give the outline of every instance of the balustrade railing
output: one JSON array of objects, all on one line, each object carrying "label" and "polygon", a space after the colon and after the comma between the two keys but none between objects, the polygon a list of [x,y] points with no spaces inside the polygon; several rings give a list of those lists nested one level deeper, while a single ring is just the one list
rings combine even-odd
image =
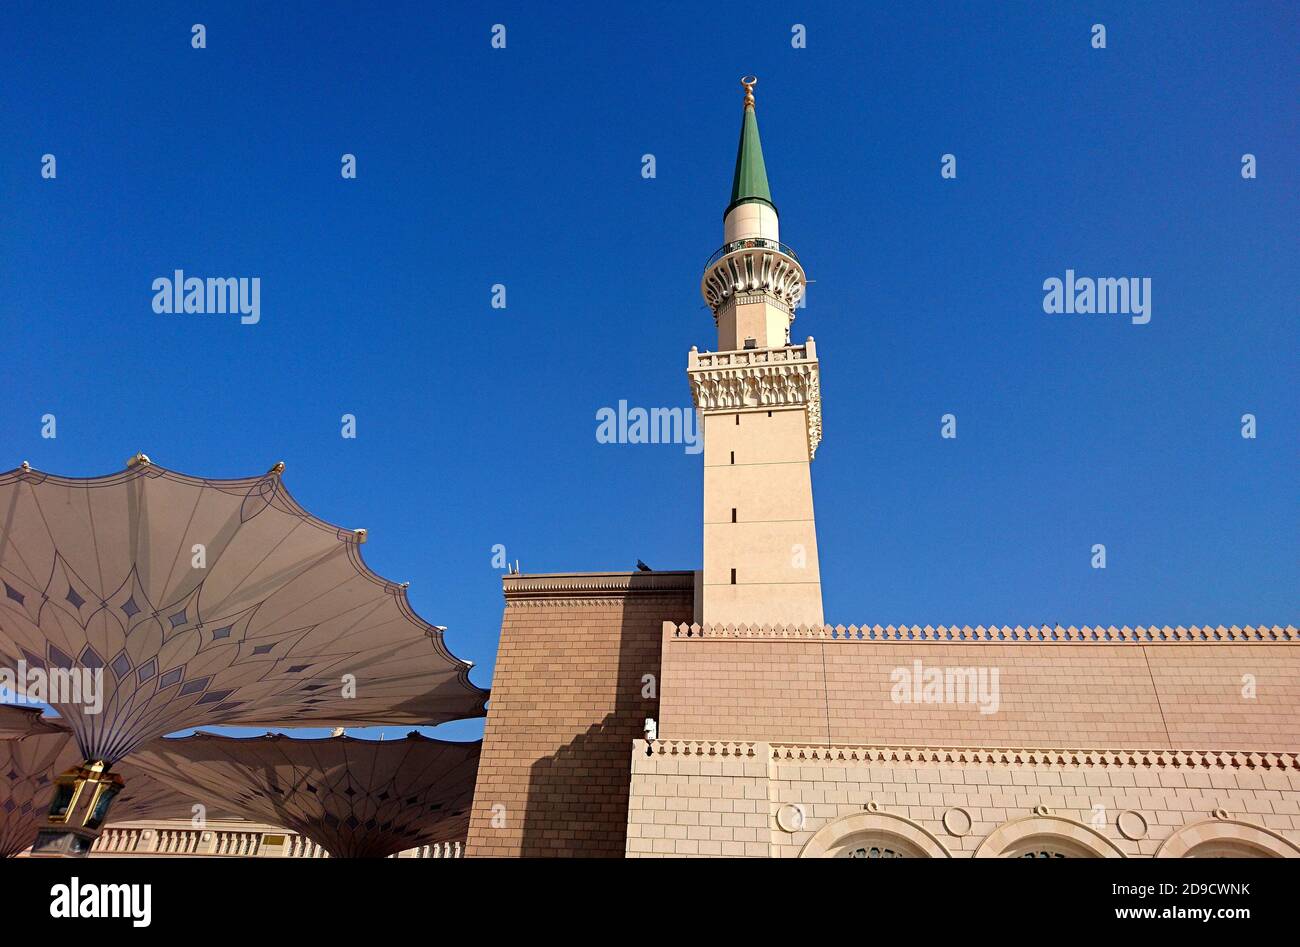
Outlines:
[{"label": "balustrade railing", "polygon": [[727,352],[692,352],[690,369],[734,368],[773,364],[783,364],[812,360],[815,356],[815,350],[811,353],[807,344],[759,349],[745,349]]},{"label": "balustrade railing", "polygon": [[751,237],[725,243],[710,256],[705,266],[706,271],[723,257],[731,253],[748,249],[768,249],[777,251],[797,261],[798,256],[793,249],[775,240],[757,237]]},{"label": "balustrade railing", "polygon": [[[189,829],[183,828],[127,826],[105,828],[90,850],[97,855],[118,855],[253,857],[263,854],[263,832],[258,830],[218,829]],[[282,846],[275,840],[264,853],[272,857],[303,858],[328,858],[330,854],[310,839],[299,834],[280,831],[273,834],[284,839]],[[464,858],[464,849],[461,841],[426,844],[406,850],[393,857],[423,858]]]}]

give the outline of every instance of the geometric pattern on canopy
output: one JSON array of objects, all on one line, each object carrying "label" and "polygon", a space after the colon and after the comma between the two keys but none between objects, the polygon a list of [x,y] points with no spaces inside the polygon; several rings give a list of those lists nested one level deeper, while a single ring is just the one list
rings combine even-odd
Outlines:
[{"label": "geometric pattern on canopy", "polygon": [[342,736],[300,740],[276,733],[246,739],[199,733],[188,737],[157,740],[133,754],[129,761],[139,769],[200,802],[209,800],[249,820],[283,826],[310,838],[335,857],[383,857],[424,844],[465,839],[482,741],[466,743],[444,742],[413,733],[403,739],[375,741]]},{"label": "geometric pattern on canopy", "polygon": [[240,818],[229,806],[222,805],[219,800],[198,801],[180,790],[137,769],[129,758],[114,769],[124,778],[125,786],[112,805],[107,824],[145,820],[173,820],[192,821],[195,817],[194,804],[202,802],[203,808],[201,814],[204,822],[236,820]]},{"label": "geometric pattern on canopy", "polygon": [[[301,725],[427,725],[483,715],[488,692],[469,682],[469,664],[450,654],[439,630],[414,614],[403,587],[373,574],[359,552],[365,534],[331,525],[309,514],[287,493],[277,467],[264,476],[227,480],[202,479],[172,472],[143,461],[121,472],[97,478],[65,478],[21,468],[0,475],[0,665],[56,670],[90,669],[103,675],[103,708],[97,715],[80,703],[45,698],[72,727],[85,759],[113,763],[147,741],[182,729],[222,724],[282,727]],[[345,674],[355,681],[355,697],[345,693]],[[198,568],[195,545],[205,548]]]},{"label": "geometric pattern on canopy", "polygon": [[31,735],[23,738],[0,740],[0,857],[13,857],[29,847],[35,840],[38,827],[44,824],[53,789],[53,779],[81,761],[78,748],[70,733],[65,731]]},{"label": "geometric pattern on canopy", "polygon": [[[0,732],[14,732],[19,718],[26,718],[32,724],[27,735],[0,738],[0,857],[11,857],[23,851],[34,842],[38,828],[44,824],[56,777],[82,762],[82,756],[72,733],[55,718],[41,718],[39,709],[0,704]],[[127,821],[141,819],[191,819],[195,801],[174,788],[124,764],[118,770],[128,783],[112,804],[111,821]],[[232,817],[229,809],[218,807],[205,813],[207,819],[223,819]]]}]

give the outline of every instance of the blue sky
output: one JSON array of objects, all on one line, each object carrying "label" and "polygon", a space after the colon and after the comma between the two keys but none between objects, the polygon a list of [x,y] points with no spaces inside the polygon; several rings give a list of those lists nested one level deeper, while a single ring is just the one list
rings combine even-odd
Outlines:
[{"label": "blue sky", "polygon": [[[740,74],[754,73],[766,162],[783,232],[815,280],[792,334],[818,339],[826,433],[813,468],[826,617],[837,624],[1295,624],[1300,560],[1297,502],[1297,16],[1279,4],[1046,4],[746,4],[722,16],[689,4],[497,4],[482,12],[406,4],[83,4],[9,3],[0,12],[0,318],[6,345],[0,462],[79,476],[112,472],[139,449],[167,468],[214,477],[251,476],[284,459],[289,491],[323,519],[369,529],[366,559],[379,574],[411,583],[411,601],[489,685],[502,606],[494,543],[530,572],[699,566],[702,461],[679,446],[597,444],[595,412],[604,405],[687,406],[686,351],[716,342],[697,288],[704,260],[720,243],[741,112]],[[179,268],[191,275],[261,277],[261,320],[154,313],[151,282]],[[1152,278],[1152,319],[1043,313],[1043,281],[1070,268],[1081,275]],[[941,414],[958,416],[957,440],[939,438]],[[207,26],[207,49],[190,48],[191,24]],[[357,179],[340,178],[342,154],[357,155]],[[957,156],[957,179],[940,179],[942,154]],[[1090,568],[1092,544],[1106,544],[1108,568]],[[1257,415],[1258,438],[1240,437],[1242,414]],[[1091,24],[1107,26],[1107,49],[1091,48]],[[507,309],[490,307],[492,284],[506,284]],[[357,416],[358,438],[340,437],[342,414]],[[1258,179],[1241,178],[1242,154],[1256,155]],[[490,48],[492,24],[506,24],[506,49]],[[807,49],[791,48],[793,23],[807,26]],[[41,438],[43,414],[57,416],[57,439]],[[44,153],[56,155],[57,179],[41,178]],[[656,178],[640,175],[645,153],[656,155]],[[438,731],[470,737],[478,723]]]}]

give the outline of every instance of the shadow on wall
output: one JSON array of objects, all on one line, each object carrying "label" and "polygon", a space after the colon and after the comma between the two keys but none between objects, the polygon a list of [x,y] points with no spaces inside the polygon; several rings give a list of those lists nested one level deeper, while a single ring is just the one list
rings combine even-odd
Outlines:
[{"label": "shadow on wall", "polygon": [[522,857],[582,856],[587,857],[623,857],[625,852],[629,776],[615,782],[614,758],[629,760],[632,740],[640,734],[642,715],[633,726],[632,717],[643,713],[652,716],[658,709],[642,711],[639,699],[637,709],[619,708],[549,757],[539,760],[531,767],[525,824],[521,841]]},{"label": "shadow on wall", "polygon": [[[591,725],[552,754],[531,766],[520,854],[525,857],[558,856],[621,857],[625,855],[632,741],[642,736],[645,717],[658,717],[663,621],[690,620],[690,604],[658,597],[638,602],[635,593],[624,599],[617,641],[593,640],[591,655],[564,677],[575,687],[590,689],[578,699],[590,706],[573,705],[556,713],[590,714]],[[642,697],[644,675],[654,675],[653,698]],[[580,719],[572,720],[573,730],[582,724]],[[610,709],[610,685],[615,689]]]}]

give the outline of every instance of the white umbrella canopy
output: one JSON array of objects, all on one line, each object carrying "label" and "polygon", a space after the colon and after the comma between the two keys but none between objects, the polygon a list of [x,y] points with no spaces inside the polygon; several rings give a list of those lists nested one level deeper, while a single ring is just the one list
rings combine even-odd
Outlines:
[{"label": "white umbrella canopy", "polygon": [[302,740],[283,734],[238,738],[199,733],[188,737],[157,740],[134,753],[128,763],[195,801],[234,811],[245,819],[286,827],[310,838],[335,857],[383,857],[427,843],[465,840],[482,742],[459,743],[437,740],[412,732],[405,739],[374,741],[341,736]]},{"label": "white umbrella canopy", "polygon": [[[40,709],[0,704],[0,858],[17,855],[31,845],[45,820],[57,776],[81,763],[82,755],[73,734],[60,720],[42,717]],[[195,800],[127,764],[120,769],[127,784],[113,805],[113,822],[150,818],[165,819],[191,819]],[[233,817],[231,810],[217,801],[204,812],[206,819],[224,819]],[[25,734],[17,735],[20,721],[29,725]]]},{"label": "white umbrella canopy", "polygon": [[44,824],[56,777],[81,761],[80,752],[70,731],[37,733],[26,737],[0,740],[0,858],[15,856],[30,846],[35,840],[38,828]]},{"label": "white umbrella canopy", "polygon": [[22,467],[0,475],[0,666],[45,677],[52,689],[58,676],[94,675],[99,683],[91,692],[42,695],[72,728],[84,758],[112,764],[146,742],[165,734],[200,726],[427,725],[483,715],[488,693],[469,682],[469,664],[448,652],[440,629],[417,617],[402,586],[371,573],[359,554],[365,531],[339,528],[310,515],[287,493],[279,464],[264,476],[229,480],[203,479],[165,470],[140,456],[125,471],[95,478],[65,478]]}]

